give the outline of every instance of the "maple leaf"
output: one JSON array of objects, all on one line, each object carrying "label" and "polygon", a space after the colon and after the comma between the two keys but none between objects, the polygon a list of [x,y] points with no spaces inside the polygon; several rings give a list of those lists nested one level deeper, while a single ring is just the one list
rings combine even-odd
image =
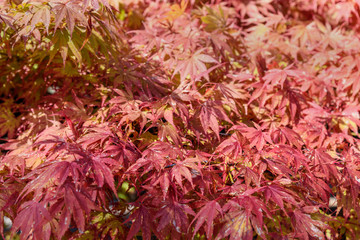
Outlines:
[{"label": "maple leaf", "polygon": [[78,20],[83,24],[84,24],[86,27],[88,23],[86,18],[82,12],[78,5],[74,4],[71,1],[64,3],[57,2],[59,3],[55,3],[55,7],[54,5],[53,10],[55,13],[55,32],[62,22],[65,17],[66,20],[67,28],[70,34],[71,35],[72,35],[75,25],[75,21]]},{"label": "maple leaf", "polygon": [[294,131],[298,133],[304,141],[307,146],[314,148],[318,147],[322,147],[322,145],[328,134],[328,132],[324,125],[320,123],[317,121],[313,121],[309,122],[305,122],[301,123],[296,126],[294,126]]},{"label": "maple leaf", "polygon": [[14,206],[16,205],[16,200],[18,196],[19,192],[17,190],[21,188],[22,183],[17,183],[10,179],[6,180],[8,181],[0,180],[1,185],[0,188],[0,217],[1,215],[0,224],[0,236],[4,238],[4,228],[6,227],[4,215],[5,215],[13,219],[15,218]]},{"label": "maple leaf", "polygon": [[309,153],[309,157],[312,161],[312,165],[314,170],[318,173],[322,173],[324,178],[329,181],[329,179],[334,179],[339,180],[339,173],[336,166],[335,165],[335,161],[330,155],[326,153],[324,149],[315,149],[310,152]]},{"label": "maple leaf", "polygon": [[336,50],[328,50],[325,52],[319,52],[313,55],[312,59],[311,60],[312,64],[314,67],[318,66],[322,66],[331,61],[337,62],[335,61],[340,58],[338,55],[338,51]]},{"label": "maple leaf", "polygon": [[170,11],[168,11],[165,15],[167,16],[162,19],[163,20],[167,20],[171,22],[175,20],[181,16],[185,11],[187,7],[188,3],[188,1],[186,0],[182,0],[180,4],[175,4],[170,7]]},{"label": "maple leaf", "polygon": [[263,188],[264,193],[266,201],[269,201],[270,198],[273,201],[287,214],[285,209],[284,206],[284,200],[291,204],[295,206],[298,206],[298,202],[294,199],[295,193],[289,190],[283,188],[275,184],[273,184]]},{"label": "maple leaf", "polygon": [[231,137],[221,142],[214,152],[216,152],[223,155],[228,155],[228,156],[233,158],[236,159],[242,154],[244,147],[245,149],[246,139],[242,137],[241,137],[239,133],[235,133],[231,135]]},{"label": "maple leaf", "polygon": [[[80,50],[79,43],[76,43],[76,38],[72,38],[70,34],[69,36],[68,30],[60,29],[55,32],[53,39],[52,37],[52,42],[54,45],[54,47],[50,54],[50,58],[48,64],[50,64],[50,63],[59,51],[63,60],[63,65],[66,66],[66,61],[68,54],[69,50],[69,48],[71,52],[79,62],[82,62],[82,55]],[[72,105],[73,103],[68,103],[66,104]],[[68,106],[69,108],[73,108],[73,106]],[[83,112],[79,112],[80,115]]]},{"label": "maple leaf", "polygon": [[271,171],[271,172],[281,176],[285,175],[286,176],[290,179],[290,175],[291,177],[294,173],[292,168],[291,170],[288,166],[288,161],[290,160],[283,156],[275,154],[275,155],[265,157],[261,162],[260,167],[262,167],[264,171],[268,167]]},{"label": "maple leaf", "polygon": [[[333,48],[334,49],[336,49],[340,47],[346,39],[343,35],[342,33],[342,29],[340,28],[331,29],[331,25],[327,24],[326,23],[326,28],[325,26],[321,26],[320,29],[325,35],[322,42],[323,46],[324,49],[329,46]],[[317,20],[317,24],[320,25],[322,25],[318,22]]]},{"label": "maple leaf", "polygon": [[263,85],[271,84],[272,86],[277,85],[279,84],[282,90],[285,80],[287,79],[288,75],[286,70],[278,69],[270,69],[263,78],[265,80],[265,84]]},{"label": "maple leaf", "polygon": [[200,227],[206,222],[206,230],[205,228],[206,235],[208,239],[211,239],[213,235],[214,221],[219,213],[222,215],[223,211],[220,205],[216,200],[211,200],[213,201],[209,201],[202,207],[193,220],[190,225],[192,225],[196,220],[193,237],[194,239],[195,234],[199,231]]},{"label": "maple leaf", "polygon": [[301,149],[302,145],[304,144],[302,139],[301,139],[300,135],[293,131],[293,130],[286,127],[281,127],[277,129],[276,129],[271,133],[272,139],[273,139],[275,143],[279,143],[284,144],[287,142],[290,144],[292,144],[299,149]]},{"label": "maple leaf", "polygon": [[126,171],[134,173],[143,167],[145,171],[141,171],[143,175],[152,170],[155,170],[159,172],[167,166],[171,164],[170,160],[176,159],[177,157],[182,155],[181,151],[173,146],[165,142],[155,142],[148,148],[142,153],[142,157],[136,160],[135,164],[131,165]]},{"label": "maple leaf", "polygon": [[[190,75],[190,79],[197,75],[206,72],[207,70],[205,63],[218,63],[214,58],[206,54],[201,53],[206,49],[200,49],[193,53],[188,59],[180,61],[180,62],[176,68],[174,69],[173,76],[177,74],[175,73],[180,73],[181,77],[181,81],[184,81],[186,77]],[[205,79],[209,80],[209,78],[208,74],[205,74]]]},{"label": "maple leaf", "polygon": [[[300,101],[304,101],[304,99],[302,95],[301,94],[300,95],[298,90],[289,88],[285,88],[284,91],[284,97],[286,97],[288,102],[291,119],[297,124],[299,122],[301,110],[302,110],[301,107]],[[283,103],[285,103],[285,99],[283,99]]]},{"label": "maple leaf", "polygon": [[22,175],[25,175],[25,170],[27,167],[31,168],[35,168],[43,162],[45,155],[39,152],[32,152],[28,150],[31,149],[31,143],[19,145],[19,141],[9,141],[9,142],[0,146],[1,149],[12,150],[1,159],[1,166],[5,166],[9,168],[11,175],[14,171],[19,170]]},{"label": "maple leaf", "polygon": [[[164,173],[159,176],[158,176],[156,181],[151,184],[154,186],[155,186],[159,184],[163,194],[163,198],[165,201],[168,191],[169,191],[170,183],[170,177],[168,172],[164,172]],[[171,164],[170,166],[172,166]]]},{"label": "maple leaf", "polygon": [[20,194],[20,196],[24,197],[31,192],[35,191],[35,197],[42,196],[42,189],[49,187],[49,185],[56,183],[58,186],[62,186],[64,184],[70,173],[72,174],[72,178],[76,181],[78,181],[81,170],[78,164],[65,161],[60,161],[56,162],[46,162],[41,165],[35,170],[30,174],[26,175],[26,178],[30,179],[34,176],[38,176],[31,180],[24,188]]},{"label": "maple leaf", "polygon": [[22,233],[22,239],[26,239],[29,236],[33,234],[35,239],[41,239],[50,240],[51,230],[49,223],[52,219],[52,218],[48,210],[44,207],[44,203],[32,201],[30,201],[22,204],[19,212],[13,223],[12,229],[13,233],[20,229]]},{"label": "maple leaf", "polygon": [[[272,69],[266,72],[266,74],[263,78],[264,82],[265,83],[258,85],[262,87],[258,87],[254,93],[251,97],[248,104],[249,104],[254,100],[260,96],[268,87],[274,88],[276,86],[280,85],[280,89],[283,89],[285,84],[288,77],[298,78],[303,76],[302,72],[298,70],[293,70],[289,68],[293,67],[291,65],[283,69]],[[292,92],[288,93],[286,94],[292,94],[290,93]]]},{"label": "maple leaf", "polygon": [[[356,5],[354,2],[338,2],[332,10],[334,13],[336,17],[335,18],[338,23],[339,21],[339,20],[343,18],[346,22],[349,22],[349,18],[350,19],[352,14],[354,14],[359,20],[359,16],[356,8],[357,3]],[[337,11],[333,11],[335,10],[337,10]]]},{"label": "maple leaf", "polygon": [[241,171],[244,175],[244,177],[246,185],[249,189],[251,182],[255,184],[258,188],[260,185],[260,180],[259,182],[260,177],[257,172],[248,167],[246,167]]},{"label": "maple leaf", "polygon": [[359,117],[360,119],[359,111],[360,107],[355,105],[349,105],[345,107],[345,108],[341,113],[342,117],[340,118],[340,122],[339,126],[342,131],[346,134],[347,134],[348,130],[350,130],[355,133],[357,133],[360,126],[360,124]]},{"label": "maple leaf", "polygon": [[0,20],[4,23],[6,24],[4,25],[11,27],[13,30],[14,28],[13,23],[14,19],[10,16],[4,13],[0,13]]},{"label": "maple leaf", "polygon": [[140,171],[144,174],[149,171],[154,170],[154,169],[159,171],[161,169],[165,167],[167,162],[166,160],[162,158],[162,159],[147,158],[141,157],[143,158],[138,159],[135,164],[131,165],[131,167],[129,167],[127,171],[130,173],[132,172],[135,173],[143,167],[145,171]]},{"label": "maple leaf", "polygon": [[[287,165],[291,164],[294,168],[296,174],[297,173],[299,169],[303,169],[304,168],[309,172],[311,172],[309,164],[310,160],[303,154],[301,150],[294,149],[294,148],[288,145],[279,145],[271,150],[269,153],[275,153],[275,155],[273,155],[273,158],[278,159],[279,163],[281,162],[286,165]],[[284,171],[287,172],[289,171]]]},{"label": "maple leaf", "polygon": [[230,43],[232,39],[231,40],[230,36],[223,34],[221,34],[221,30],[216,30],[210,33],[211,42],[215,45],[215,47],[216,53],[220,54],[224,54],[225,51],[232,55],[233,55],[233,51],[232,47]]},{"label": "maple leaf", "polygon": [[120,167],[124,165],[127,169],[129,165],[139,159],[141,155],[140,152],[134,144],[130,142],[116,141],[115,141],[114,145],[110,145],[104,148],[104,153],[109,154],[109,157],[119,162],[115,165],[120,166]]},{"label": "maple leaf", "polygon": [[[353,163],[355,162],[347,162],[347,164],[345,168],[344,166],[344,171],[347,176],[347,180],[344,180],[348,183],[345,185],[349,185],[350,187],[350,191],[353,197],[354,196],[359,196],[360,190],[360,173],[357,169],[356,164]],[[352,198],[351,201],[352,201],[352,205],[357,206],[356,199],[358,198]]]},{"label": "maple leaf", "polygon": [[160,140],[163,141],[167,140],[167,137],[171,137],[170,138],[176,145],[181,146],[182,144],[182,140],[176,128],[171,124],[161,124],[158,134]]},{"label": "maple leaf", "polygon": [[227,115],[223,109],[219,102],[209,100],[203,104],[200,109],[199,113],[200,119],[203,129],[206,133],[208,129],[209,129],[213,130],[219,140],[220,138],[219,131],[219,124],[218,119],[226,121],[230,123],[232,123],[232,122]]},{"label": "maple leaf", "polygon": [[295,230],[295,236],[304,239],[310,239],[310,237],[315,237],[318,239],[326,239],[322,229],[327,227],[327,224],[324,223],[318,220],[313,220],[309,214],[302,213],[300,210],[296,210],[289,214],[291,216],[291,220]]},{"label": "maple leaf", "polygon": [[100,3],[104,5],[105,7],[110,8],[109,1],[107,0],[83,0],[83,2],[84,8],[88,7],[90,5],[96,10],[98,10],[100,7]]},{"label": "maple leaf", "polygon": [[[64,190],[64,199],[65,207],[64,207],[66,214],[64,212],[64,216],[69,215],[67,216],[72,215],[75,222],[77,226],[80,231],[84,231],[85,227],[85,215],[89,216],[91,210],[100,210],[91,199],[87,196],[79,189],[75,189],[74,185],[72,184],[66,184],[63,186]],[[63,226],[60,227],[65,228],[67,219],[65,217]]]},{"label": "maple leaf", "polygon": [[[118,216],[108,213],[101,212],[92,218],[92,222],[97,228],[97,229],[102,234],[98,236],[102,239],[110,239],[115,240],[116,238],[121,236],[122,239],[125,239],[126,237],[123,224],[122,226],[122,220],[118,218]],[[87,237],[83,235],[82,235],[82,237]]]},{"label": "maple leaf", "polygon": [[[221,239],[226,237],[230,235],[229,239],[233,240],[237,239],[252,240],[253,238],[253,229],[251,224],[250,219],[247,215],[245,210],[242,210],[234,212],[225,215],[225,219],[226,223],[222,232],[218,235],[216,239]],[[226,227],[227,230],[225,230]]]},{"label": "maple leaf", "polygon": [[310,189],[306,192],[310,195],[310,194],[315,198],[319,198],[320,196],[321,201],[328,202],[330,194],[332,194],[332,191],[328,184],[323,180],[323,179],[315,177],[311,172],[306,174],[302,174],[301,177],[307,189]]},{"label": "maple leaf", "polygon": [[15,136],[15,133],[20,123],[20,119],[16,118],[9,108],[0,107],[0,136],[4,136],[6,133],[9,139],[16,137]]},{"label": "maple leaf", "polygon": [[170,227],[171,228],[175,229],[175,232],[184,233],[186,233],[189,225],[189,219],[188,215],[194,216],[196,215],[195,213],[188,205],[173,201],[171,201],[166,203],[162,209],[154,216],[155,219],[160,218],[159,221],[157,229],[158,232],[164,231],[165,229]]},{"label": "maple leaf", "polygon": [[172,180],[175,179],[176,181],[180,186],[183,190],[182,176],[183,177],[190,182],[190,183],[193,187],[193,182],[192,178],[193,178],[191,171],[201,172],[200,171],[199,165],[194,164],[199,161],[195,158],[188,158],[183,161],[178,161],[172,169],[171,172]]},{"label": "maple leaf", "polygon": [[244,73],[241,73],[237,74],[229,74],[226,76],[234,80],[228,83],[217,83],[216,86],[224,96],[224,97],[229,98],[246,100],[249,97],[247,91],[243,89],[245,88],[245,83],[242,83],[246,80],[249,80],[253,78],[254,78],[254,76],[250,74]]},{"label": "maple leaf", "polygon": [[31,26],[33,30],[38,23],[43,23],[46,29],[47,34],[48,33],[49,25],[50,25],[51,15],[50,7],[49,5],[42,4],[38,5],[34,5],[33,10],[34,14],[31,20]]},{"label": "maple leaf", "polygon": [[[220,83],[216,84],[216,86],[219,92],[219,95],[215,95],[218,97],[222,100],[224,104],[228,105],[231,109],[233,111],[239,115],[241,115],[240,111],[243,111],[244,105],[243,107],[242,101],[247,101],[248,97],[249,97],[248,93],[245,89],[245,83],[238,82],[238,80],[234,80],[229,83]],[[241,80],[241,75],[236,77],[234,76],[230,76],[235,79],[240,78]],[[242,77],[247,78],[247,77],[252,78],[248,75],[245,75]]]},{"label": "maple leaf", "polygon": [[160,45],[161,46],[164,39],[159,36],[158,35],[156,30],[152,25],[145,23],[143,24],[144,28],[143,30],[138,30],[130,31],[129,34],[134,34],[134,36],[129,40],[135,43],[133,44],[139,45],[143,47],[145,52],[148,52],[153,49],[160,49]]},{"label": "maple leaf", "polygon": [[[291,41],[294,42],[299,42],[299,46],[303,49],[305,49],[307,42],[314,43],[321,40],[321,36],[320,32],[317,28],[315,23],[311,21],[311,23],[307,25],[299,24],[289,29],[289,34],[292,36]],[[312,46],[311,44],[308,45]]]},{"label": "maple leaf", "polygon": [[235,196],[237,195],[244,194],[245,191],[249,191],[245,189],[247,189],[247,186],[239,181],[240,180],[236,181],[232,185],[224,187],[225,188],[221,189],[225,195],[226,194],[227,194],[231,196]]},{"label": "maple leaf", "polygon": [[262,150],[266,142],[273,144],[271,143],[273,143],[268,132],[264,132],[265,127],[262,127],[255,123],[254,122],[255,128],[253,128],[249,127],[244,124],[234,126],[229,130],[240,130],[243,136],[244,135],[249,140],[250,144],[250,148],[256,146],[257,150],[260,151]]},{"label": "maple leaf", "polygon": [[103,146],[105,142],[109,140],[109,138],[113,137],[113,134],[107,126],[106,125],[101,126],[89,128],[87,133],[79,138],[77,142],[81,143],[85,150],[86,149],[94,148],[97,146]]},{"label": "maple leaf", "polygon": [[153,216],[149,209],[142,205],[140,205],[130,216],[125,222],[126,223],[131,221],[132,222],[131,227],[126,239],[131,240],[140,230],[141,229],[143,239],[146,240],[150,240],[151,238],[151,231],[156,231],[156,229],[153,225],[152,216]]},{"label": "maple leaf", "polygon": [[226,212],[225,217],[225,225],[221,229],[219,234],[215,239],[221,239],[226,237],[230,235],[230,239],[234,240],[239,239],[249,240],[253,239],[253,228],[260,237],[265,238],[265,233],[263,229],[263,212],[269,215],[269,214],[264,204],[258,199],[254,197],[250,196],[244,196],[230,201],[223,206],[223,211]]},{"label": "maple leaf", "polygon": [[108,185],[114,193],[115,195],[117,192],[115,188],[114,179],[114,178],[111,170],[108,165],[112,165],[114,166],[118,164],[117,162],[110,158],[97,155],[97,156],[93,157],[91,162],[91,166],[94,176],[95,180],[98,184],[99,187],[103,187],[104,183],[107,183]]}]

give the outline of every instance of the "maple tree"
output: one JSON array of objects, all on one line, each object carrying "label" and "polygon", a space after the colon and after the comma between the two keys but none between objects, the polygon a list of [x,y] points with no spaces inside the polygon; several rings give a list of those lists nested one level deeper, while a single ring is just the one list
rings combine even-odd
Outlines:
[{"label": "maple tree", "polygon": [[[349,0],[338,1],[262,0],[244,1],[228,0],[224,1],[72,0],[3,1],[0,7],[0,238],[15,239],[305,239],[360,239],[360,144],[359,139],[360,117],[360,60],[360,2]],[[5,231],[3,227],[4,216],[12,221],[11,232]]]}]

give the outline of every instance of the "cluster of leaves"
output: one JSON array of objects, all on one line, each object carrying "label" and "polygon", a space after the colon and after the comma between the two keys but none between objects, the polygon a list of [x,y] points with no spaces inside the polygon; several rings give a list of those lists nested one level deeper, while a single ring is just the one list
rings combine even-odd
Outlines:
[{"label": "cluster of leaves", "polygon": [[[360,1],[344,1],[302,0],[205,1],[55,0],[21,1],[0,1],[0,135],[2,139],[0,161],[0,233],[4,237],[3,216],[13,220],[11,235],[21,239],[130,239],[140,236],[147,239],[360,239],[360,147],[359,143],[360,39]],[[329,199],[336,199],[336,205],[329,209]]]}]

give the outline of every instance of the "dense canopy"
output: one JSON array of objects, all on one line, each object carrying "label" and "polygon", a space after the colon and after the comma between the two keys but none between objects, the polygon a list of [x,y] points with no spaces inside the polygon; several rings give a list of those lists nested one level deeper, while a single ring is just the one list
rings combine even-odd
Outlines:
[{"label": "dense canopy", "polygon": [[[76,0],[0,0],[0,233],[4,238],[44,240],[53,239],[245,239],[360,239],[360,151],[359,138],[360,116],[360,1],[354,0],[228,0],[224,1]],[[10,232],[3,228],[3,217],[13,222]]]}]

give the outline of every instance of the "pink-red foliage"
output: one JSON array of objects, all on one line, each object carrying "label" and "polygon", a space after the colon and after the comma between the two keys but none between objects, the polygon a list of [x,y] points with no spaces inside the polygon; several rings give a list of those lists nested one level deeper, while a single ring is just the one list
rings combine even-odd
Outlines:
[{"label": "pink-red foliage", "polygon": [[[359,140],[360,116],[360,1],[283,0],[222,1],[72,0],[0,1],[0,177],[0,233],[4,238],[30,239],[145,239],[360,239],[360,144]],[[13,224],[10,234],[3,229],[3,217],[11,218]]]}]

